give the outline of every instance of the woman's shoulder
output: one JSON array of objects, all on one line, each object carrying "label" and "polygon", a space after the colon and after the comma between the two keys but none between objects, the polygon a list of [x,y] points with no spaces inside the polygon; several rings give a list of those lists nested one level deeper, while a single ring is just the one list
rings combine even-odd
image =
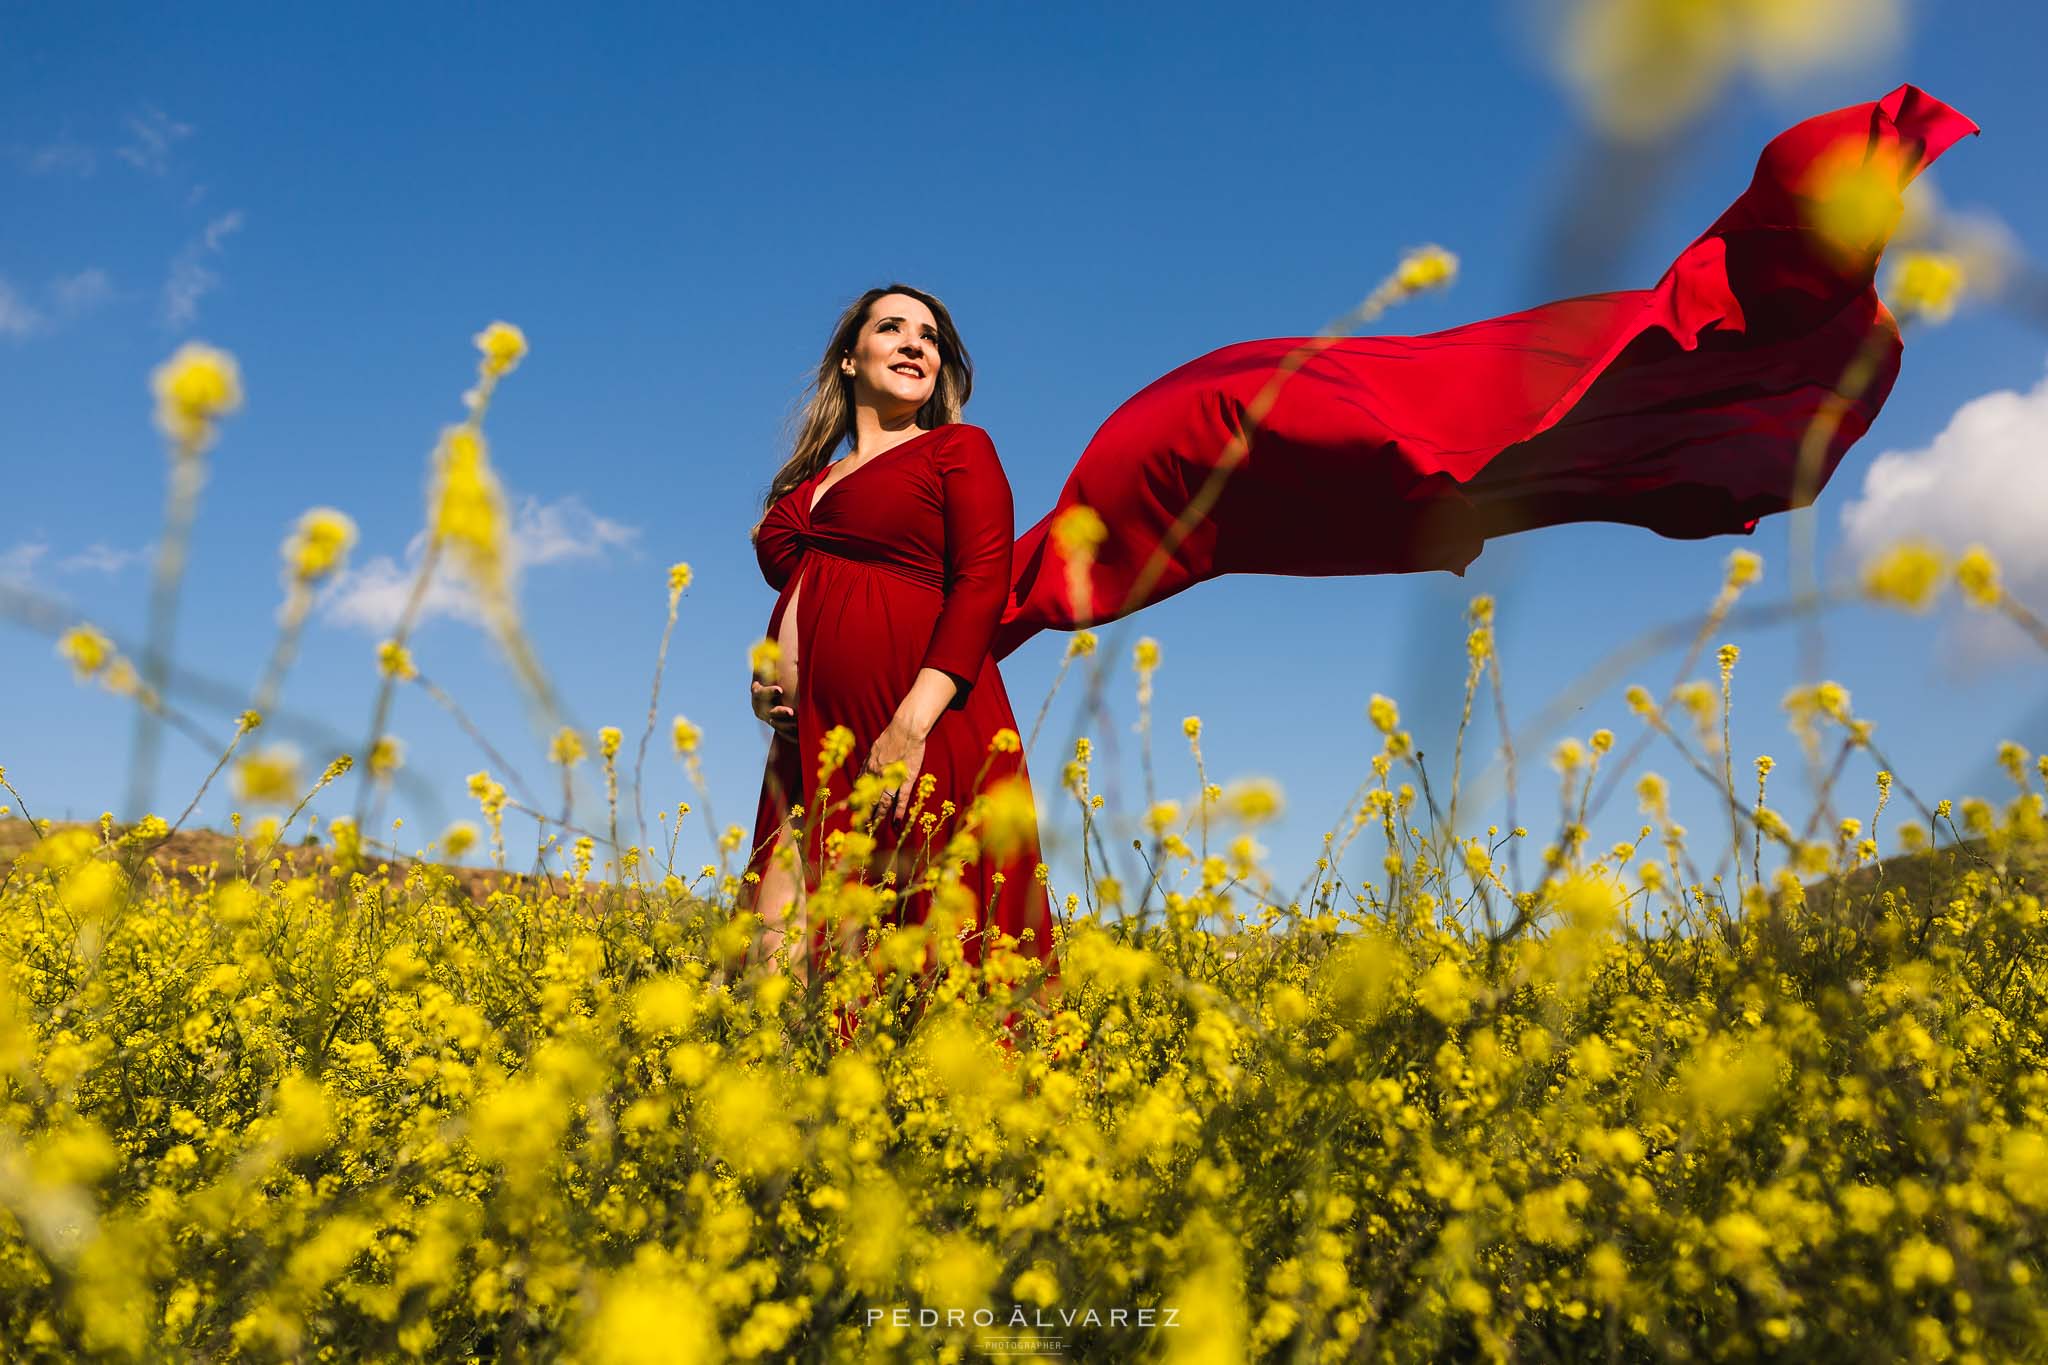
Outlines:
[{"label": "woman's shoulder", "polygon": [[989,433],[979,425],[965,422],[953,422],[936,429],[945,433],[945,437],[934,445],[945,451],[971,451],[993,455],[994,443]]}]

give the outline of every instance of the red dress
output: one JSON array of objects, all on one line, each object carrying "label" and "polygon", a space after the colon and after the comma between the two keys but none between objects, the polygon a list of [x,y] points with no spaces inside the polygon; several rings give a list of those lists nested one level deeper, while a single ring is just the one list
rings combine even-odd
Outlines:
[{"label": "red dress", "polygon": [[[998,733],[1018,727],[989,643],[1009,595],[1014,527],[1012,492],[987,431],[957,422],[933,428],[887,449],[813,497],[834,465],[826,465],[768,509],[756,539],[757,557],[768,584],[779,591],[766,632],[778,639],[788,602],[798,597],[797,744],[772,737],[758,808],[749,871],[765,874],[776,834],[792,803],[805,806],[803,870],[807,891],[819,886],[831,833],[857,828],[846,799],[868,753],[925,666],[951,674],[960,689],[927,738],[921,768],[936,784],[917,814],[940,814],[944,801],[955,807],[926,837],[921,819],[863,824],[878,840],[872,872],[855,874],[878,887],[898,849],[934,868],[977,796],[1008,780],[1030,783],[1021,747],[991,747]],[[1041,854],[1033,817],[1005,858],[992,849],[962,867],[962,882],[980,910],[961,940],[967,961],[979,963],[994,929],[1019,941],[1019,952],[1053,963],[1049,893],[1037,874]],[[854,738],[848,758],[827,775],[825,801],[817,801],[819,753],[826,734],[839,725]],[[932,891],[899,875],[897,920],[922,924],[931,908]]]}]

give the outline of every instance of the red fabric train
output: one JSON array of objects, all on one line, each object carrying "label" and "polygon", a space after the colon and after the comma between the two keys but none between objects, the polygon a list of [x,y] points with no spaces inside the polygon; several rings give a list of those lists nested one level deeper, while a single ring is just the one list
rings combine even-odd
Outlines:
[{"label": "red fabric train", "polygon": [[[1750,187],[1678,257],[1653,288],[1583,295],[1417,337],[1274,338],[1227,345],[1180,366],[1133,395],[1099,427],[1052,510],[1013,545],[1011,593],[991,650],[1000,659],[1042,629],[1073,629],[1116,619],[1220,574],[1342,575],[1444,569],[1462,573],[1490,537],[1572,520],[1631,523],[1677,539],[1752,531],[1759,517],[1794,505],[1796,456],[1806,430],[1867,340],[1874,348],[1875,374],[1848,402],[1807,491],[1809,499],[1878,414],[1897,374],[1901,350],[1897,323],[1873,289],[1875,267],[1911,179],[1977,124],[1908,83],[1878,101],[1840,109],[1793,125],[1765,147]],[[1076,603],[1053,524],[1073,505],[1093,507],[1107,530],[1087,570],[1087,601]],[[1219,464],[1231,464],[1219,496],[1168,556],[1162,574],[1140,586],[1148,562]],[[1284,382],[1246,443],[1247,407],[1301,346],[1314,352]]]}]

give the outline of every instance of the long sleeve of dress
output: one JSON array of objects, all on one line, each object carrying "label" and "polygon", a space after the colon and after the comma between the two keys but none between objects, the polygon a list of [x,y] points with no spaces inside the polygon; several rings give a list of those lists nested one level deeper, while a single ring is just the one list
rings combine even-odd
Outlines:
[{"label": "long sleeve of dress", "polygon": [[802,558],[801,527],[797,519],[797,499],[785,496],[769,508],[758,529],[755,542],[758,563],[769,585],[780,593]]},{"label": "long sleeve of dress", "polygon": [[944,491],[946,597],[921,666],[939,669],[954,678],[958,689],[948,709],[962,709],[987,656],[1010,593],[1014,524],[1013,494],[990,438],[977,428],[952,441],[937,455]]}]

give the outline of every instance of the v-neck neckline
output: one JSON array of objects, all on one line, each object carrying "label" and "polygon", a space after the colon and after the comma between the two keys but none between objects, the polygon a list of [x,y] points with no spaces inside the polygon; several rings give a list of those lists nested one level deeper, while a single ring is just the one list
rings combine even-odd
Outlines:
[{"label": "v-neck neckline", "polygon": [[[825,499],[841,485],[889,455],[943,429],[947,424],[941,424],[902,441],[869,458],[862,465],[821,488],[814,488],[811,493],[807,516],[813,516]],[[835,461],[822,467],[821,473],[829,472],[839,461]]]}]

